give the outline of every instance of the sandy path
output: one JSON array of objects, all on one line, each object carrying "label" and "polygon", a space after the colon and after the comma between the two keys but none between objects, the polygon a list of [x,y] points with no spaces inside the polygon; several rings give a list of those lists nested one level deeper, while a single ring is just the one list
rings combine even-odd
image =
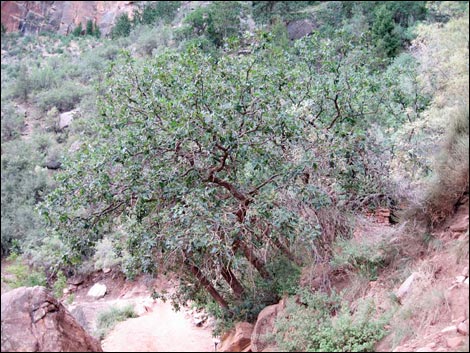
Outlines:
[{"label": "sandy path", "polygon": [[158,301],[153,307],[153,311],[143,316],[127,320],[118,324],[107,336],[102,342],[103,351],[110,352],[214,352],[214,347],[210,328],[196,328],[182,311],[174,312],[170,303]]}]

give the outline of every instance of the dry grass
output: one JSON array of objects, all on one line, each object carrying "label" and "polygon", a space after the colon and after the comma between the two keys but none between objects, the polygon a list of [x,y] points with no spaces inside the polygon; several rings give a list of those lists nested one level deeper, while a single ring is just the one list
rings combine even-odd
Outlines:
[{"label": "dry grass", "polygon": [[396,302],[393,295],[390,296],[392,308],[393,316],[390,322],[390,334],[384,341],[384,345],[389,347],[390,351],[394,349],[405,341],[418,337],[423,336],[425,331],[430,327],[438,326],[442,322],[446,322],[450,321],[451,315],[451,311],[446,293],[447,287],[447,283],[440,281],[436,281],[435,275],[439,270],[437,265],[427,260],[414,267],[415,279],[412,284],[410,291],[403,299],[401,306]]}]

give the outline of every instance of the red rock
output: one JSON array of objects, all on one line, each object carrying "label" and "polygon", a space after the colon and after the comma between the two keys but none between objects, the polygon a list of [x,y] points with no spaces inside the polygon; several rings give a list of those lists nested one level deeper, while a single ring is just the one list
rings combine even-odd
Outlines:
[{"label": "red rock", "polygon": [[21,31],[26,34],[36,34],[45,30],[58,32],[61,34],[67,34],[74,30],[80,22],[84,29],[87,21],[91,20],[97,23],[100,28],[102,34],[105,35],[109,33],[119,15],[126,12],[131,18],[136,6],[133,1],[1,1],[1,21],[8,32]]},{"label": "red rock", "polygon": [[259,352],[268,351],[274,349],[270,343],[266,342],[265,335],[273,332],[274,326],[275,321],[278,316],[284,309],[286,303],[284,298],[277,304],[269,306],[263,309],[259,314],[253,332],[251,339],[251,347],[253,352]]},{"label": "red rock", "polygon": [[33,287],[21,287],[1,295],[1,330],[2,334],[1,351],[20,352],[52,352],[56,351],[69,352],[103,352],[100,343],[86,332],[64,306],[54,298],[52,294],[43,287],[37,286]]},{"label": "red rock", "polygon": [[251,340],[251,336],[253,331],[253,325],[247,322],[240,322],[235,324],[235,328],[226,333],[222,338],[220,347],[217,351],[224,352],[241,352],[250,347]]},{"label": "red rock", "polygon": [[455,337],[451,338],[448,338],[446,341],[446,343],[448,348],[456,348],[460,346],[463,342],[463,338],[461,337]]},{"label": "red rock", "polygon": [[463,322],[460,323],[457,327],[457,332],[458,332],[463,335],[469,335],[469,321],[468,319]]}]

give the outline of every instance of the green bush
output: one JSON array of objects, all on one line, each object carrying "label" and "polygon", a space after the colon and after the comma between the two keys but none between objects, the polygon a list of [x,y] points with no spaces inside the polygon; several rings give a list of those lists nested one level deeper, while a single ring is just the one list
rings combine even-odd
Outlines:
[{"label": "green bush", "polygon": [[76,37],[81,36],[83,31],[82,25],[81,21],[76,28],[72,31],[72,35]]},{"label": "green bush", "polygon": [[28,287],[39,286],[46,286],[47,283],[45,274],[43,272],[35,270],[30,268],[23,262],[21,257],[17,253],[12,253],[6,260],[12,262],[12,264],[6,267],[5,272],[10,273],[14,275],[14,279],[3,277],[2,280],[12,288],[16,288],[24,286]]},{"label": "green bush", "polygon": [[108,332],[119,322],[124,321],[129,318],[133,318],[137,317],[137,316],[132,305],[127,305],[121,308],[114,306],[109,308],[109,309],[99,313],[97,319],[97,334],[100,339],[103,339]]},{"label": "green bush", "polygon": [[359,241],[352,239],[351,240],[339,239],[335,244],[336,251],[334,251],[333,256],[330,262],[331,266],[335,269],[339,269],[357,271],[370,280],[376,280],[380,270],[386,266],[389,260],[386,255],[386,253],[382,248],[382,243],[369,243],[365,240]]},{"label": "green bush", "polygon": [[[274,338],[280,351],[291,352],[297,351],[322,352],[373,352],[375,343],[379,341],[386,333],[384,326],[388,320],[384,317],[378,319],[374,319],[374,307],[372,302],[362,302],[354,313],[349,308],[341,303],[341,299],[334,295],[330,296],[320,293],[311,293],[305,291],[301,293],[300,299],[303,305],[298,305],[292,297],[287,302],[286,309],[282,316],[276,320]],[[273,339],[269,335],[267,339]]]},{"label": "green bush", "polygon": [[50,90],[38,93],[35,99],[38,106],[45,113],[53,107],[55,107],[61,112],[69,111],[75,108],[84,96],[88,94],[90,90],[89,88],[82,86],[78,83],[69,81],[65,81],[61,86]]},{"label": "green bush", "polygon": [[144,7],[139,17],[140,23],[148,25],[151,25],[158,21],[162,21],[165,23],[170,23],[174,18],[178,10],[181,5],[181,1],[158,1],[156,2],[147,3]]},{"label": "green bush", "polygon": [[121,265],[122,259],[117,257],[113,247],[112,241],[108,238],[104,238],[96,244],[96,251],[94,255],[94,265],[95,269],[99,269],[110,268],[117,265]]},{"label": "green bush", "polygon": [[[23,242],[29,238],[39,238],[44,237],[44,227],[38,215],[34,210],[34,205],[43,199],[44,195],[50,190],[51,184],[47,172],[40,167],[44,161],[46,149],[41,150],[40,142],[33,138],[28,141],[18,139],[2,144],[1,167],[1,197],[2,201],[1,224],[1,243],[2,255],[8,254],[13,248],[22,248]],[[49,136],[44,135],[42,143],[50,143]]]},{"label": "green bush", "polygon": [[53,290],[54,296],[58,299],[60,299],[63,295],[63,290],[66,288],[67,284],[67,279],[63,272],[64,271],[59,271],[57,275],[56,281],[54,282],[53,286]]},{"label": "green bush", "polygon": [[131,31],[131,22],[127,14],[126,13],[120,15],[117,20],[116,23],[111,32],[111,37],[114,39],[120,37],[128,37]]},{"label": "green bush", "polygon": [[12,105],[8,103],[2,103],[1,122],[1,139],[2,143],[18,138],[24,125],[24,116],[17,113]]},{"label": "green bush", "polygon": [[233,1],[221,1],[219,2],[214,2],[205,7],[201,7],[188,14],[184,21],[193,30],[186,32],[189,34],[206,37],[218,47],[222,46],[224,39],[234,36],[238,36],[242,32],[242,27],[240,21],[240,17],[244,11],[244,6],[239,2]]}]

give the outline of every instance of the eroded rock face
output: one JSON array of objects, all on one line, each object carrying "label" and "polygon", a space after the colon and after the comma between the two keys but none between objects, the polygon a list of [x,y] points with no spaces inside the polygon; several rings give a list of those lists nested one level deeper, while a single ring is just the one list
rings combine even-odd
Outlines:
[{"label": "eroded rock face", "polygon": [[274,330],[275,321],[279,314],[284,310],[286,303],[286,299],[282,299],[278,304],[268,306],[261,311],[258,316],[256,324],[255,324],[251,338],[251,348],[252,352],[276,351],[274,346],[266,340],[266,335],[273,332]]},{"label": "eroded rock face", "polygon": [[102,34],[107,35],[110,31],[119,15],[126,13],[132,17],[135,6],[134,1],[1,1],[1,21],[8,32],[14,32],[19,31],[25,34],[36,34],[42,31],[49,31],[58,32],[61,34],[69,34],[81,22],[84,29],[87,21],[91,20],[99,26]]},{"label": "eroded rock face", "polygon": [[246,350],[250,345],[251,337],[253,330],[253,325],[247,322],[240,322],[235,324],[235,328],[226,333],[222,338],[222,342],[220,347],[217,351],[224,352],[241,352]]},{"label": "eroded rock face", "polygon": [[34,287],[21,287],[1,295],[1,351],[20,352],[88,352],[103,352],[100,343],[86,332],[64,306],[55,299],[44,287],[38,286]]}]

